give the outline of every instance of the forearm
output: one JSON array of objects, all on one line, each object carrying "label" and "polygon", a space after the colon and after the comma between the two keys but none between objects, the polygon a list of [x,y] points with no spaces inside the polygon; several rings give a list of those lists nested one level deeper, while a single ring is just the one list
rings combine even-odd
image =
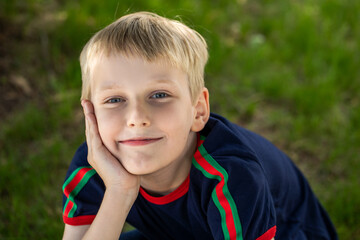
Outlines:
[{"label": "forearm", "polygon": [[83,100],[82,105],[84,109],[86,128],[86,137],[88,149],[87,159],[89,163],[96,171],[104,182],[106,189],[101,206],[93,222],[85,234],[84,239],[118,239],[119,237],[128,214],[138,194],[140,183],[140,177],[133,175],[126,171],[119,161],[105,146],[102,141],[97,124],[94,107],[91,102],[87,100]]},{"label": "forearm", "polygon": [[122,230],[126,219],[129,212],[136,198],[137,193],[126,193],[123,191],[114,188],[112,189],[106,189],[103,200],[95,219],[86,233],[83,239],[119,239]]}]

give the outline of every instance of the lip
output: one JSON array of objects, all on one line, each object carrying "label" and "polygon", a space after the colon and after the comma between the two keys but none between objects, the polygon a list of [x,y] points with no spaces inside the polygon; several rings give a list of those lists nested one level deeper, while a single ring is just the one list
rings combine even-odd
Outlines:
[{"label": "lip", "polygon": [[119,141],[119,143],[130,146],[140,146],[147,145],[153,143],[154,143],[161,140],[162,138],[163,137],[155,138],[149,138],[143,137],[145,138],[136,138],[130,139]]}]

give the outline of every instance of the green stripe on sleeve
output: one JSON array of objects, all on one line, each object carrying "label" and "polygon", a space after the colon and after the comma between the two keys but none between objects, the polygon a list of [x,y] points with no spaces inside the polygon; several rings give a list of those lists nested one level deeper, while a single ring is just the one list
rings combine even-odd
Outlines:
[{"label": "green stripe on sleeve", "polygon": [[242,229],[240,220],[236,205],[234,200],[228,188],[228,174],[224,168],[209,154],[207,152],[203,145],[199,146],[199,150],[201,154],[214,168],[220,172],[221,172],[224,177],[225,184],[223,190],[224,188],[224,194],[229,203],[234,217],[235,227],[241,234],[242,236]]},{"label": "green stripe on sleeve", "polygon": [[[226,215],[225,210],[221,205],[218,198],[216,191],[216,188],[214,188],[211,195],[214,203],[215,205],[218,209],[222,220],[221,219],[221,224],[224,236],[224,239],[230,239],[230,235],[227,227],[226,220]],[[213,175],[208,172],[194,159],[193,158],[193,162],[194,166],[204,174],[204,176],[210,179],[217,179],[217,180],[221,181],[221,177],[217,175]]]},{"label": "green stripe on sleeve", "polygon": [[76,206],[75,201],[74,199],[78,193],[79,193],[89,180],[96,172],[95,169],[92,169],[87,172],[79,183],[75,188],[70,194],[68,199],[74,203],[73,207],[69,213],[68,217],[72,218],[74,214],[77,209],[77,204]]}]

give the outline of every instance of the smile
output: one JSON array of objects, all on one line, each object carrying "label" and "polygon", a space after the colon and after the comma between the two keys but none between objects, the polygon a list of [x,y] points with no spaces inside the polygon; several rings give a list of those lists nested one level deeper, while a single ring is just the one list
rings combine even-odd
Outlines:
[{"label": "smile", "polygon": [[158,141],[162,139],[162,137],[158,138],[139,138],[124,140],[123,141],[119,141],[119,143],[130,146],[141,146],[150,144]]}]

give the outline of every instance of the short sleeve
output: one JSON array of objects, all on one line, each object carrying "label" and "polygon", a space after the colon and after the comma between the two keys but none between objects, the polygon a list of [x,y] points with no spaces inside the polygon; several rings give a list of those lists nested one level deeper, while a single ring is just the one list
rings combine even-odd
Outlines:
[{"label": "short sleeve", "polygon": [[246,239],[269,240],[275,237],[276,229],[276,214],[272,198],[269,187],[262,169],[255,161],[236,161],[231,164],[228,163],[223,166],[221,161],[215,161],[213,158],[210,162],[213,167],[213,175],[218,181],[212,192],[207,214],[209,226],[215,239]]},{"label": "short sleeve", "polygon": [[85,142],[77,150],[73,158],[69,168],[62,188],[63,192],[63,222],[70,225],[84,225],[91,224],[95,217],[100,206],[104,193],[104,185],[101,179],[93,168],[87,163],[87,146]]}]

